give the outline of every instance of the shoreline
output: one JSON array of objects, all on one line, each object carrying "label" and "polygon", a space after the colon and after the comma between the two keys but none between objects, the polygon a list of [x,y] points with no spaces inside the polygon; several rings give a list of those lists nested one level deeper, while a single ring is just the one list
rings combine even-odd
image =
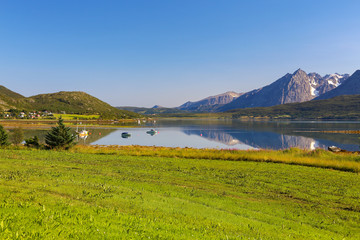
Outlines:
[{"label": "shoreline", "polygon": [[311,167],[325,168],[351,172],[360,174],[360,163],[358,160],[360,156],[359,152],[339,152],[335,153],[323,149],[307,150],[296,148],[292,148],[281,150],[270,150],[266,149],[254,150],[215,149],[203,149],[191,148],[169,147],[151,146],[129,145],[77,145],[69,150],[70,152],[77,153],[83,153],[107,155],[132,156],[162,157],[173,158],[198,159],[233,161],[268,162],[284,164],[308,166]]},{"label": "shoreline", "polygon": [[[120,128],[124,127],[128,128],[137,127],[136,121],[132,119],[126,120],[70,120],[64,120],[64,123],[69,127],[84,126],[94,128]],[[5,128],[10,129],[20,127],[26,129],[49,129],[54,126],[55,126],[58,120],[44,120],[10,119],[1,119],[0,124]]]}]

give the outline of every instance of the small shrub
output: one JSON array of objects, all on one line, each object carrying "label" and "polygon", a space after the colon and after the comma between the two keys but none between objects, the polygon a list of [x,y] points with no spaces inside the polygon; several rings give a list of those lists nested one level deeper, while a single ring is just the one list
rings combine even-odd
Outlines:
[{"label": "small shrub", "polygon": [[24,132],[22,128],[20,127],[17,128],[16,127],[12,133],[11,138],[12,142],[14,145],[18,145],[21,144],[24,138]]},{"label": "small shrub", "polygon": [[25,139],[25,146],[27,147],[40,148],[41,144],[40,146],[39,140],[37,136],[32,137],[34,138]]}]

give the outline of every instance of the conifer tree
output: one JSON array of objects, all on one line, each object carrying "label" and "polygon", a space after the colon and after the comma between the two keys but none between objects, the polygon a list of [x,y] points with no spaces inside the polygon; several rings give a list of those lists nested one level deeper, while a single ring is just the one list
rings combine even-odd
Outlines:
[{"label": "conifer tree", "polygon": [[11,139],[13,144],[17,145],[21,144],[22,140],[23,142],[24,136],[24,132],[22,128],[15,128],[12,134]]},{"label": "conifer tree", "polygon": [[6,131],[5,130],[1,124],[0,127],[0,146],[5,146],[9,145],[8,139],[8,135]]},{"label": "conifer tree", "polygon": [[55,148],[60,149],[67,149],[74,145],[75,136],[71,133],[71,131],[70,127],[66,127],[64,124],[61,115],[58,121],[58,125],[56,127],[52,127],[52,130],[46,134],[45,138],[45,142],[48,148],[53,149]]}]

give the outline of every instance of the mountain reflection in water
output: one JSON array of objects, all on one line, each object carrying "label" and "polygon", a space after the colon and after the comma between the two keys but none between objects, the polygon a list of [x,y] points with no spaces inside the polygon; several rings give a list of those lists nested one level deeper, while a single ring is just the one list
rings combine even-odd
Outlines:
[{"label": "mountain reflection in water", "polygon": [[311,138],[300,136],[292,136],[280,134],[269,132],[257,132],[247,131],[237,132],[231,131],[227,132],[222,130],[183,130],[183,132],[189,135],[198,135],[203,137],[212,141],[220,142],[224,144],[229,146],[233,146],[237,144],[243,144],[248,145],[254,148],[265,149],[284,149],[294,147],[305,149],[326,148],[326,145],[319,142]]},{"label": "mountain reflection in water", "polygon": [[325,149],[329,146],[335,145],[346,150],[355,151],[359,150],[359,136],[355,134],[329,133],[323,131],[330,131],[360,129],[360,122],[289,122],[272,122],[250,121],[248,122],[232,122],[232,124],[214,125],[208,125],[207,128],[199,129],[195,125],[182,130],[185,134],[192,135],[197,135],[212,141],[220,142],[228,146],[233,146],[237,144],[243,144],[260,149],[284,149],[293,147],[297,147],[303,149],[310,149],[321,148]]}]

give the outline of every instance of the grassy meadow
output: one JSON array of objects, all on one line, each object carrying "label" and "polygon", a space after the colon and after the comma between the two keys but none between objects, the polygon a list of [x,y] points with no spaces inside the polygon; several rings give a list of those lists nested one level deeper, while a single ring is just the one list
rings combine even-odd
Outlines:
[{"label": "grassy meadow", "polygon": [[294,163],[285,164],[272,161],[260,161],[260,157],[271,159],[281,156],[294,157],[306,154],[311,158],[322,160],[359,163],[360,157],[354,154],[349,155],[318,152],[303,152],[299,150],[277,151],[258,151],[258,162],[250,151],[239,151],[251,160],[229,158],[236,151],[220,152],[216,157],[211,150],[202,150],[203,155],[190,149],[171,149],[136,147],[126,149],[100,147],[77,147],[69,151],[52,151],[17,148],[0,149],[0,239],[360,239],[360,176],[356,168],[336,168]]},{"label": "grassy meadow", "polygon": [[81,114],[53,114],[56,118],[57,120],[60,116],[61,117],[65,120],[90,120],[99,119],[100,117],[100,115],[96,114],[89,115]]},{"label": "grassy meadow", "polygon": [[222,150],[214,149],[179,148],[139,146],[130,146],[108,145],[104,146],[100,145],[92,146],[81,145],[71,149],[72,152],[83,153],[110,154],[129,156],[142,156],[165,157],[170,157],[196,159],[207,159],[235,161],[245,161],[268,162],[281,163],[334,169],[359,173],[360,171],[360,157],[359,153],[339,153],[335,154],[331,152],[321,149],[317,149],[313,151],[309,151],[296,148],[281,150],[247,150],[247,151],[223,149]]}]

